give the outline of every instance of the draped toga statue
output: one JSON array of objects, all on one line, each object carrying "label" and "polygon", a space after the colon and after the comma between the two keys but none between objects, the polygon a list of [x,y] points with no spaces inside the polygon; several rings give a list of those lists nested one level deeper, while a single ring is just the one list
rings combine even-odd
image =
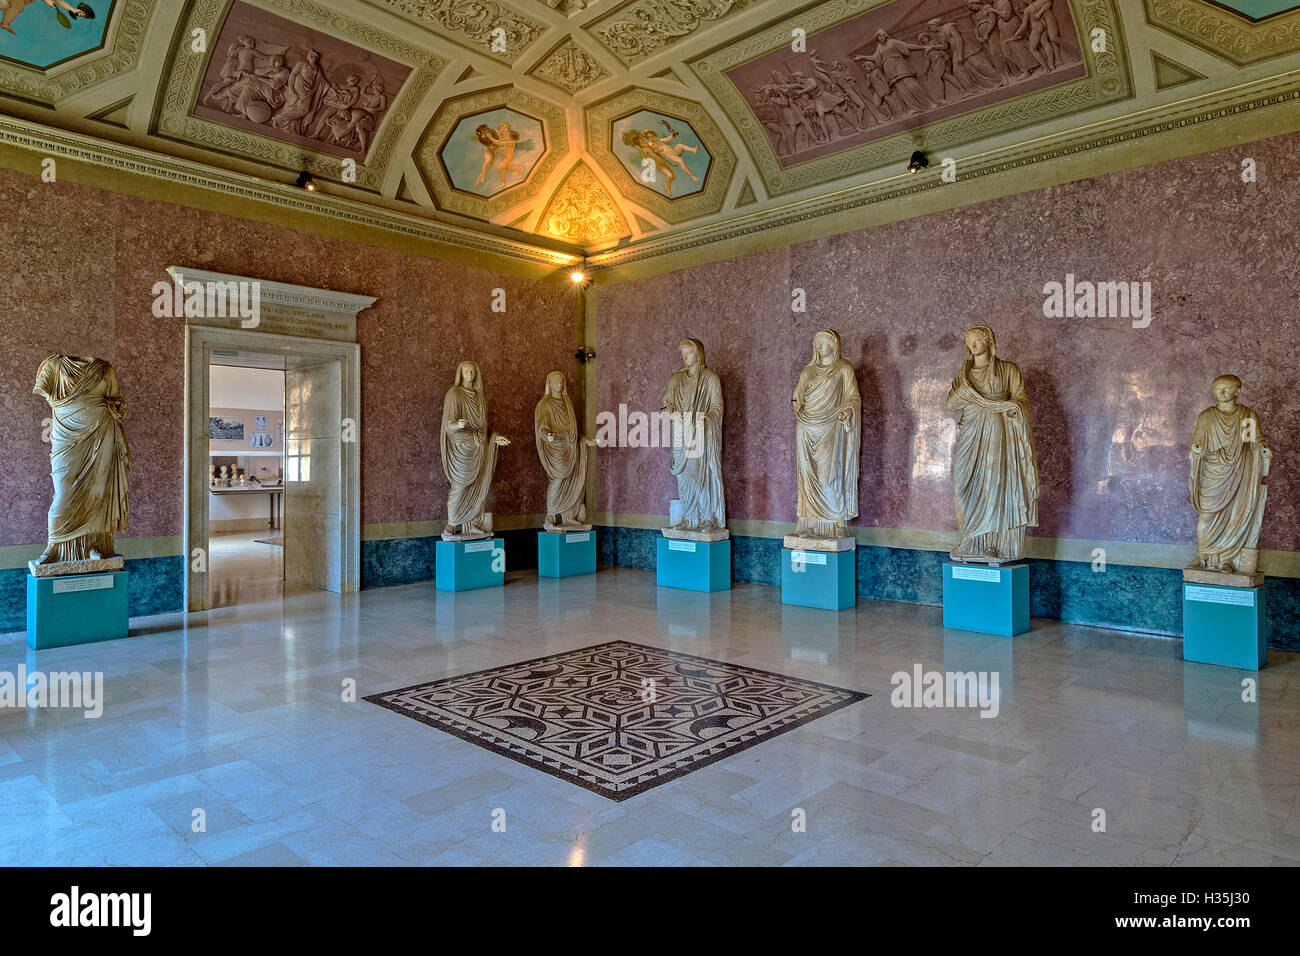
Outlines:
[{"label": "draped toga statue", "polygon": [[591,525],[587,523],[585,500],[588,456],[588,448],[597,443],[593,440],[582,436],[579,432],[565,377],[562,372],[554,371],[547,374],[545,394],[535,408],[535,436],[538,453],[548,480],[546,511],[544,526],[546,530],[559,532],[591,530]]},{"label": "draped toga statue", "polygon": [[491,537],[490,521],[485,515],[486,498],[496,465],[498,447],[510,444],[510,440],[488,429],[486,397],[478,365],[471,361],[463,361],[458,366],[455,384],[447,391],[444,403],[440,437],[443,469],[450,485],[447,524],[442,534],[444,541],[469,540]]},{"label": "draped toga statue", "polygon": [[48,401],[52,412],[51,465],[54,493],[48,516],[47,546],[40,558],[28,565],[35,576],[121,569],[122,561],[114,549],[114,533],[128,531],[127,482],[131,461],[123,425],[125,406],[113,367],[103,359],[53,355],[40,364],[33,392]]},{"label": "draped toga statue", "polygon": [[947,409],[961,411],[953,460],[954,503],[961,537],[959,546],[949,554],[953,560],[998,564],[1023,558],[1026,527],[1036,527],[1039,484],[1029,416],[1029,402],[1018,366],[997,358],[994,332],[982,324],[965,332],[966,360],[953,382],[947,400]]},{"label": "draped toga statue", "polygon": [[842,357],[840,337],[833,330],[822,330],[814,336],[812,360],[801,372],[791,400],[797,422],[795,447],[798,491],[796,535],[785,536],[785,547],[820,550],[851,551],[856,545],[847,528],[848,521],[859,514],[858,476],[861,441],[861,399],[853,366]]},{"label": "draped toga statue", "polygon": [[704,348],[699,339],[683,339],[679,347],[684,366],[671,377],[663,402],[672,422],[672,445],[671,472],[677,478],[681,515],[664,533],[669,537],[688,537],[700,540],[722,540],[728,537],[721,470],[723,403],[720,381],[716,373],[706,367]]},{"label": "draped toga statue", "polygon": [[1260,586],[1263,576],[1258,571],[1257,545],[1265,506],[1271,451],[1261,437],[1257,412],[1236,402],[1242,383],[1235,375],[1219,375],[1211,385],[1216,404],[1202,411],[1197,418],[1190,447],[1190,497],[1197,514],[1197,558],[1189,567],[1184,579],[1234,586]]}]

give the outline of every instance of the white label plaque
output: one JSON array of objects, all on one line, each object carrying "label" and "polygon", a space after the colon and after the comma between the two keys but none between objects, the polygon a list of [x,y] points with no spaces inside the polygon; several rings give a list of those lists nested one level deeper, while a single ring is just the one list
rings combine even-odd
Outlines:
[{"label": "white label plaque", "polygon": [[1254,589],[1225,589],[1221,590],[1217,588],[1186,584],[1185,589],[1185,598],[1189,600],[1210,603],[1235,605],[1251,607],[1255,607],[1255,596]]},{"label": "white label plaque", "polygon": [[824,552],[807,551],[792,549],[792,563],[796,565],[800,564],[809,565],[815,564],[824,566],[827,562],[827,556]]},{"label": "white label plaque", "polygon": [[56,579],[53,583],[52,589],[53,593],[62,593],[104,589],[112,589],[114,585],[113,575],[95,575],[84,577],[75,577],[64,579]]},{"label": "white label plaque", "polygon": [[669,539],[668,543],[670,551],[696,552],[696,543],[692,541]]},{"label": "white label plaque", "polygon": [[494,540],[486,540],[482,541],[468,542],[465,545],[465,553],[473,553],[493,550],[494,544]]},{"label": "white label plaque", "polygon": [[954,566],[952,570],[952,578],[958,580],[967,580],[993,582],[1000,582],[1001,569],[961,566]]},{"label": "white label plaque", "polygon": [[580,533],[567,533],[565,539],[566,543],[575,543],[586,542],[590,540],[590,532],[584,532]]}]

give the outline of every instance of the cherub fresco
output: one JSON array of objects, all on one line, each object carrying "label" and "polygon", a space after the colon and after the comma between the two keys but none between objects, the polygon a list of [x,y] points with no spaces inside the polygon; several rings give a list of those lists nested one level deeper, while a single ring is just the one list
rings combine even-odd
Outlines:
[{"label": "cherub fresco", "polygon": [[476,186],[482,185],[487,177],[489,169],[495,164],[499,179],[499,188],[506,188],[510,173],[517,173],[522,177],[526,170],[524,166],[515,162],[516,150],[523,146],[527,146],[528,142],[521,143],[521,134],[512,128],[510,122],[502,122],[494,129],[486,124],[479,124],[473,132],[484,151],[482,168],[475,182]]},{"label": "cherub fresco", "polygon": [[[63,27],[70,29],[73,21],[62,12],[66,11],[73,19],[94,19],[95,15],[93,10],[87,3],[83,2],[74,7],[64,0],[39,0],[46,6],[55,11],[55,16]],[[12,26],[16,20],[35,0],[0,0],[0,27],[13,35],[18,35]]]},{"label": "cherub fresco", "polygon": [[626,146],[633,147],[636,151],[633,155],[632,166],[644,169],[645,160],[650,160],[662,178],[666,196],[672,197],[672,185],[677,179],[677,168],[695,182],[701,181],[685,162],[683,154],[688,152],[694,154],[699,152],[699,147],[670,141],[680,136],[680,131],[676,130],[665,120],[660,119],[667,135],[661,136],[652,129],[628,129],[622,135],[622,141]]}]

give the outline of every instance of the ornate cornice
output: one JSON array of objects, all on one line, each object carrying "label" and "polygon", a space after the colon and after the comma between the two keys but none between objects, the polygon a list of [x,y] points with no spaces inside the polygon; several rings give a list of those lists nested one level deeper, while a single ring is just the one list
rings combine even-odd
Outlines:
[{"label": "ornate cornice", "polygon": [[532,243],[507,240],[340,197],[305,192],[297,188],[207,166],[10,117],[0,116],[0,144],[113,170],[156,181],[207,190],[240,199],[271,204],[290,211],[329,218],[344,223],[493,256],[500,256],[551,269],[566,267],[579,262],[582,254]]},{"label": "ornate cornice", "polygon": [[1300,50],[1300,9],[1290,11],[1259,21],[1252,21],[1215,5],[1197,0],[1144,0],[1145,13],[1149,24],[1239,66],[1258,62]]}]

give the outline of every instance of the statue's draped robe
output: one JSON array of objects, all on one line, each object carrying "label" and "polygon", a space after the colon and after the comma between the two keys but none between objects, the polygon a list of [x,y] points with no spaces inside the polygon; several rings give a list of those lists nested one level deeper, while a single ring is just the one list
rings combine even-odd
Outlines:
[{"label": "statue's draped robe", "polygon": [[[838,358],[825,368],[815,361],[803,368],[794,394],[803,401],[796,415],[796,454],[798,493],[797,509],[798,533],[830,538],[835,534],[837,524],[845,524],[859,513],[858,483],[861,434],[861,402],[854,369],[848,361]],[[840,414],[848,411],[848,431],[840,423]]]},{"label": "statue's draped robe", "polygon": [[[441,428],[441,445],[443,469],[450,486],[447,521],[449,525],[479,524],[485,512],[486,499],[497,461],[496,433],[488,433],[486,399],[482,391],[456,384],[446,393]],[[465,419],[469,426],[464,429],[452,429],[458,419]]]},{"label": "statue's draped robe", "polygon": [[[954,452],[953,476],[956,517],[961,531],[960,554],[979,557],[989,551],[1006,560],[1022,557],[1025,529],[1037,525],[1038,478],[1029,419],[1029,404],[1019,369],[1015,364],[995,358],[981,371],[968,359],[954,380],[946,403],[950,410],[962,410]],[[1009,414],[1008,402],[1017,413]]]},{"label": "statue's draped robe", "polygon": [[712,370],[701,366],[694,377],[685,368],[672,375],[663,403],[674,414],[671,472],[677,478],[683,521],[688,528],[697,529],[704,521],[712,521],[718,530],[726,529],[725,506],[721,470],[723,403],[720,380]]},{"label": "statue's draped robe", "polygon": [[[538,403],[535,410],[535,432],[537,449],[544,470],[548,478],[546,515],[558,515],[562,523],[568,518],[583,519],[579,512],[584,502],[588,456],[588,449],[578,433],[573,408],[567,394],[557,398],[548,393]],[[550,431],[555,437],[554,441],[546,442],[543,430]]]},{"label": "statue's draped robe", "polygon": [[33,391],[46,399],[52,409],[51,462],[54,495],[48,517],[48,545],[53,548],[52,561],[67,561],[89,559],[92,547],[104,557],[114,556],[113,533],[128,531],[127,480],[131,462],[122,421],[125,406],[112,365],[102,359],[53,356],[41,363]]},{"label": "statue's draped robe", "polygon": [[1256,548],[1261,527],[1267,489],[1262,480],[1267,472],[1263,441],[1243,441],[1244,421],[1254,420],[1254,434],[1258,439],[1259,427],[1256,412],[1239,404],[1233,413],[1224,413],[1216,407],[1207,408],[1199,414],[1191,443],[1201,446],[1202,453],[1194,458],[1190,476],[1191,503],[1198,513],[1198,554],[1206,567],[1219,568],[1231,563],[1236,569],[1241,550]]}]

